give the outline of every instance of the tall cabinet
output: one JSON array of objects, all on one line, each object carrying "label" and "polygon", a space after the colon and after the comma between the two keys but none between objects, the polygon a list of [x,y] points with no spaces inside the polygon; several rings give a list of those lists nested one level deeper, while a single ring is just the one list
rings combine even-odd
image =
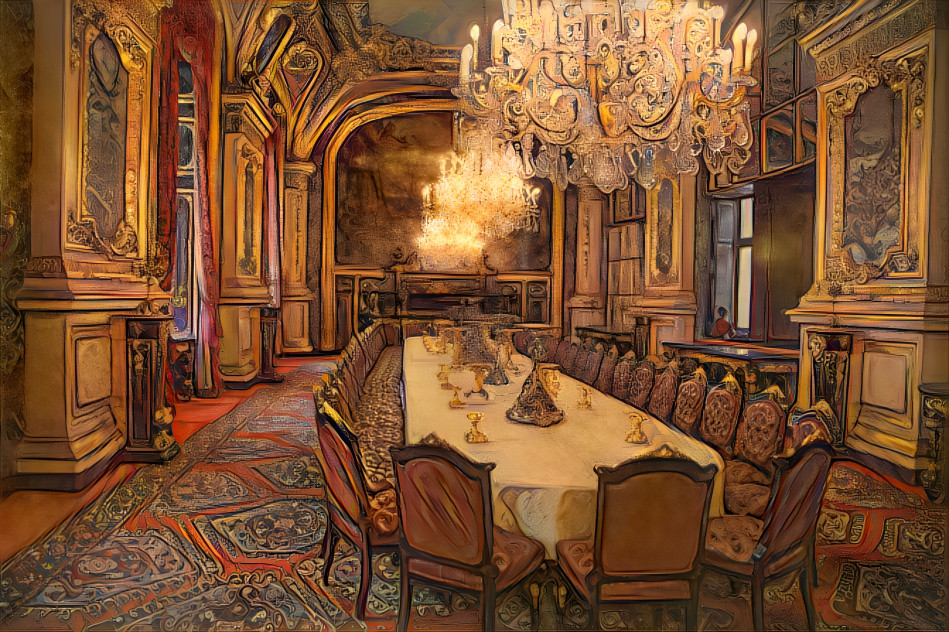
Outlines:
[{"label": "tall cabinet", "polygon": [[948,102],[947,29],[937,27],[938,2],[913,0],[906,2],[865,2],[801,43],[816,62],[818,105],[818,182],[813,286],[790,314],[801,326],[801,365],[798,404],[806,408],[824,399],[837,416],[837,428],[832,429],[848,448],[891,462],[913,474],[928,469],[935,452],[922,418],[920,384],[946,382],[949,369],[949,261],[945,250],[947,183],[939,174],[949,158],[945,141],[947,122],[935,104]]}]

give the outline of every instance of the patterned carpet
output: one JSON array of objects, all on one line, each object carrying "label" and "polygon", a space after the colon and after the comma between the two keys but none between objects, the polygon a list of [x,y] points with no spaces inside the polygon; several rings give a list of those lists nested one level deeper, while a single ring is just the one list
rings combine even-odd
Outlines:
[{"label": "patterned carpet", "polygon": [[[336,551],[329,586],[322,584],[320,550],[327,523],[321,472],[314,451],[317,447],[311,386],[330,365],[314,361],[288,374],[284,383],[256,392],[237,408],[191,437],[171,464],[118,469],[109,487],[85,508],[0,568],[0,627],[4,630],[290,630],[361,629],[350,615],[358,586],[360,555],[343,539]],[[814,593],[823,629],[945,629],[944,577],[945,507],[934,507],[911,489],[896,486],[855,464],[836,464],[818,527],[819,586]],[[498,602],[499,629],[592,629],[587,606],[566,590],[559,568],[545,567]],[[752,628],[748,586],[710,572],[702,583],[699,626],[707,630]],[[478,629],[476,599],[424,588],[415,591],[413,620],[418,628]],[[394,629],[399,576],[397,555],[380,555],[373,560],[369,629]],[[682,609],[637,607],[604,613],[601,623],[609,629],[682,629]],[[776,629],[806,629],[804,610],[796,583],[766,587],[767,625]],[[539,613],[531,616],[529,584],[539,586]]]}]

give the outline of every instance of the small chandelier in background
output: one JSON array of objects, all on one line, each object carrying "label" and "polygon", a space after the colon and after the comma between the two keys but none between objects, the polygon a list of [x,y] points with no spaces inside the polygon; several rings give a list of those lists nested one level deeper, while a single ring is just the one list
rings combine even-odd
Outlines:
[{"label": "small chandelier in background", "polygon": [[518,174],[515,155],[511,152],[502,153],[498,142],[485,135],[475,135],[462,138],[467,146],[461,155],[451,154],[443,161],[440,178],[433,184],[422,189],[423,207],[422,234],[418,240],[419,256],[427,263],[451,263],[457,268],[472,264],[483,248],[487,240],[503,238],[518,230],[538,233],[540,210],[538,204],[540,189],[521,179]]},{"label": "small chandelier in background", "polygon": [[462,112],[478,121],[483,133],[502,139],[516,160],[521,177],[547,177],[562,189],[586,179],[606,193],[627,187],[630,177],[650,189],[662,173],[697,173],[699,154],[712,174],[735,173],[748,161],[753,137],[745,94],[756,82],[750,73],[758,33],[737,26],[730,47],[720,45],[723,8],[702,9],[695,0],[502,0],[504,20],[498,20],[491,31],[491,66],[478,63],[479,27],[472,27],[473,44],[463,48],[457,94]]}]

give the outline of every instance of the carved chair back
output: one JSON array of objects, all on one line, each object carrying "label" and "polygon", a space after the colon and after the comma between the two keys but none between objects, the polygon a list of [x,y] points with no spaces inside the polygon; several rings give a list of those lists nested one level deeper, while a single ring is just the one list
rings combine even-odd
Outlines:
[{"label": "carved chair back", "polygon": [[772,458],[780,446],[783,439],[785,427],[785,415],[780,405],[770,399],[763,399],[746,404],[742,419],[738,427],[735,445],[735,456],[740,459],[748,461],[766,469],[770,467]]},{"label": "carved chair back", "polygon": [[647,458],[628,461],[616,467],[597,466],[598,484],[598,503],[594,547],[594,567],[604,575],[636,580],[636,574],[651,576],[689,573],[695,570],[705,539],[715,466],[702,467],[690,460],[671,458]]},{"label": "carved chair back", "polygon": [[675,426],[684,432],[691,435],[695,433],[702,417],[703,408],[706,397],[706,380],[700,377],[694,377],[684,381],[680,384],[675,402],[672,420]]},{"label": "carved chair back", "polygon": [[512,340],[515,348],[519,353],[526,356],[530,356],[530,348],[534,338],[535,337],[533,332],[527,330],[523,330],[515,333]]},{"label": "carved chair back", "polygon": [[592,351],[586,355],[583,366],[578,368],[577,377],[586,384],[593,386],[601,369],[603,358],[603,353],[599,351]]},{"label": "carved chair back", "polygon": [[575,342],[571,343],[563,358],[562,364],[561,364],[563,372],[569,375],[573,376],[573,373],[576,361],[580,351],[580,346]]},{"label": "carved chair back", "polygon": [[563,368],[564,367],[565,359],[571,348],[570,340],[564,339],[559,341],[558,345],[557,345],[553,361],[558,364]]},{"label": "carved chair back", "polygon": [[760,561],[767,575],[771,563],[812,544],[832,461],[832,449],[824,442],[815,442],[800,449],[789,459],[778,467],[777,483],[766,514],[766,520],[759,543],[765,549]]},{"label": "carved chair back", "polygon": [[612,393],[612,389],[615,369],[618,361],[618,350],[614,345],[604,356],[601,363],[598,375],[594,383],[594,387],[601,392],[606,393]]},{"label": "carved chair back", "polygon": [[654,386],[655,377],[655,366],[652,361],[644,359],[637,363],[633,369],[628,390],[628,402],[641,409],[645,409]]},{"label": "carved chair back", "polygon": [[624,357],[618,360],[613,374],[612,387],[612,394],[619,399],[629,402],[629,389],[632,379],[633,371],[636,365],[635,359],[630,357]]},{"label": "carved chair back", "polygon": [[707,395],[699,431],[701,439],[710,444],[727,456],[731,456],[732,446],[741,410],[741,394],[724,387],[719,386],[712,389]]},{"label": "carved chair back", "polygon": [[451,449],[432,445],[415,445],[402,448],[391,448],[395,469],[397,498],[402,524],[402,546],[408,555],[474,570],[490,566],[493,547],[493,515],[491,507],[490,472],[496,465],[473,463]]}]

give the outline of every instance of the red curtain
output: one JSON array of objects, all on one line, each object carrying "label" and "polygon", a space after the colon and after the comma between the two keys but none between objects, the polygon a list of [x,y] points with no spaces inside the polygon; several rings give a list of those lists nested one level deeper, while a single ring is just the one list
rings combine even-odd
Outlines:
[{"label": "red curtain", "polygon": [[168,254],[168,268],[160,286],[166,290],[172,290],[176,252],[176,223],[178,144],[178,61],[184,61],[191,65],[194,80],[196,173],[195,184],[196,237],[193,245],[198,283],[199,316],[195,354],[195,393],[201,397],[215,397],[220,393],[221,381],[219,369],[217,308],[219,300],[219,267],[218,244],[212,231],[211,210],[208,188],[210,169],[208,154],[210,101],[209,96],[213,73],[215,38],[215,16],[209,0],[175,0],[172,6],[163,10],[161,15],[158,177],[158,241]]}]

